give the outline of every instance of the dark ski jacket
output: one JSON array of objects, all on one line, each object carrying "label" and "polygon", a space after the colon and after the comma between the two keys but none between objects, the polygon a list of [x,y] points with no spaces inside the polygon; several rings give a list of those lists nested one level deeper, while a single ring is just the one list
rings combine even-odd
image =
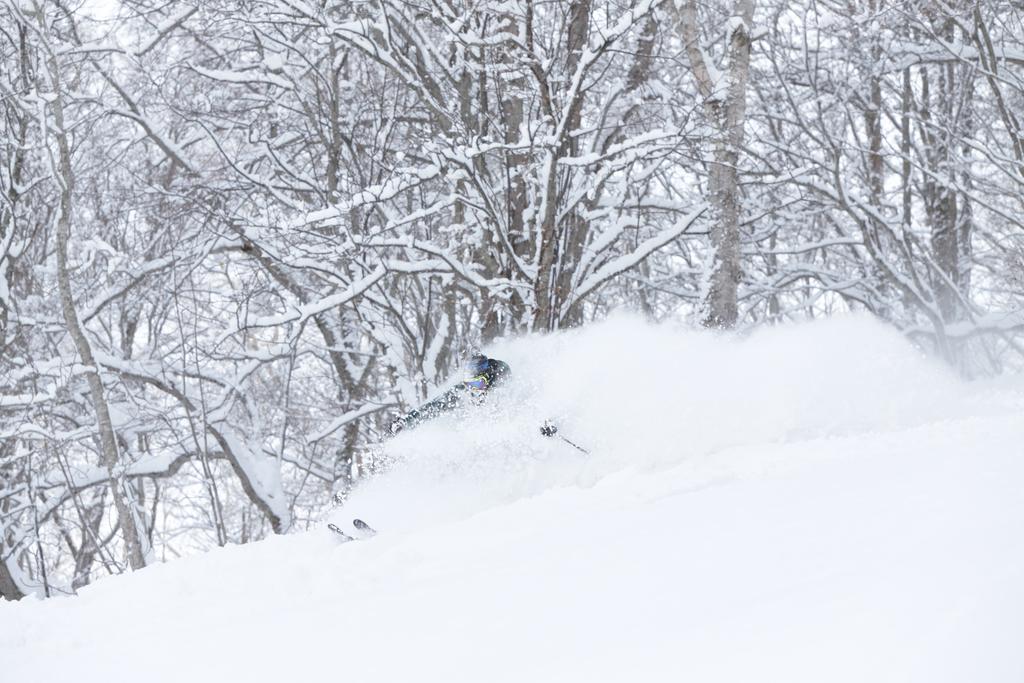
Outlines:
[{"label": "dark ski jacket", "polygon": [[[509,366],[502,361],[495,359],[486,359],[485,367],[479,374],[468,380],[458,383],[425,404],[394,420],[390,426],[389,432],[394,435],[406,429],[415,428],[424,422],[435,418],[442,414],[454,411],[462,407],[476,404],[483,401],[485,396],[495,387],[501,385],[507,378],[510,372]],[[481,378],[483,386],[478,388]]]}]

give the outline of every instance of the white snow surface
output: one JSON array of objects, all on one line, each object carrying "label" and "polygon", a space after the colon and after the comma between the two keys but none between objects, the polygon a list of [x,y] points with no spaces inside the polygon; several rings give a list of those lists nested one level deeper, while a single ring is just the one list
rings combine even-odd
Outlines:
[{"label": "white snow surface", "polygon": [[[360,516],[381,530],[375,538],[343,545],[325,528],[219,550],[95,583],[75,597],[0,604],[0,678],[5,681],[531,681],[1024,682],[1024,382],[1019,378],[965,384],[881,324],[855,317],[762,331],[742,341],[619,318],[574,332],[513,340],[489,351],[513,367],[514,382],[470,415],[446,417],[396,438],[387,446],[401,462],[390,473],[365,485],[331,518],[344,527]],[[538,434],[538,425],[549,416],[592,456]]]}]

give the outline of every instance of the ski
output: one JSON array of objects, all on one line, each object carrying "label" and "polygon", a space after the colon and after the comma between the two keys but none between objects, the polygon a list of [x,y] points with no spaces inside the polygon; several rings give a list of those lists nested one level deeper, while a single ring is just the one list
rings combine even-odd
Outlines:
[{"label": "ski", "polygon": [[341,541],[344,542],[359,540],[344,531],[333,523],[328,523],[327,528],[335,534],[340,537]]},{"label": "ski", "polygon": [[362,535],[354,536],[332,523],[328,523],[327,527],[330,531],[339,536],[342,542],[354,541],[369,538],[376,535],[377,531],[363,520],[359,519],[353,519],[353,525],[357,531],[361,532]]},{"label": "ski", "polygon": [[369,525],[364,521],[358,518],[353,520],[353,526],[358,530],[370,536],[376,535],[377,531]]}]

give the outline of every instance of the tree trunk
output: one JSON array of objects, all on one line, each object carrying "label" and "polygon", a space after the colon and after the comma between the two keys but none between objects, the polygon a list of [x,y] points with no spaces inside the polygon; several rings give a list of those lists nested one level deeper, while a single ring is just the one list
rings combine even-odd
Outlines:
[{"label": "tree trunk", "polygon": [[[14,601],[19,600],[25,596],[18,585],[7,565],[7,561],[0,556],[0,598]],[[1,551],[4,546],[0,546]]]},{"label": "tree trunk", "polygon": [[92,403],[96,415],[102,459],[109,477],[112,496],[118,513],[118,524],[124,540],[130,566],[134,569],[143,568],[146,563],[143,542],[136,519],[135,512],[123,493],[119,451],[101,377],[88,339],[80,323],[75,306],[67,263],[67,251],[70,238],[73,192],[73,174],[70,147],[65,125],[62,87],[57,59],[51,52],[48,60],[54,98],[52,104],[53,120],[58,147],[58,173],[55,178],[60,188],[60,204],[57,228],[57,274],[62,312],[69,332],[84,366]]},{"label": "tree trunk", "polygon": [[[561,232],[561,244],[559,248],[558,273],[555,281],[557,310],[556,327],[574,327],[582,323],[582,306],[566,307],[572,297],[573,279],[582,256],[589,224],[580,214],[578,205],[566,217]],[[591,0],[583,0],[573,4],[570,10],[570,23],[567,38],[568,57],[566,71],[570,78],[578,69],[590,30]],[[563,146],[563,156],[576,157],[580,152],[579,137],[574,133],[582,127],[582,111],[585,91],[581,89],[571,103]]]},{"label": "tree trunk", "polygon": [[[564,319],[567,312],[562,309],[571,297],[572,273],[579,261],[586,238],[587,223],[574,211],[560,221],[558,217],[559,175],[559,159],[578,154],[578,141],[574,135],[581,125],[585,90],[581,87],[571,94],[557,147],[549,153],[545,162],[545,187],[541,189],[546,198],[541,226],[541,252],[538,261],[538,276],[535,285],[535,309],[533,327],[535,331],[555,330],[572,321]],[[590,28],[591,0],[574,0],[570,5],[567,39],[566,82],[571,86],[573,78],[581,63]]]},{"label": "tree trunk", "polygon": [[[14,555],[10,551],[9,537],[4,527],[2,516],[0,516],[0,599],[19,600],[26,595],[15,578],[15,574],[8,564],[16,562]],[[6,449],[0,449],[0,464],[2,464],[7,454]],[[3,501],[0,505],[0,513],[7,512],[8,503]]]},{"label": "tree trunk", "polygon": [[741,205],[739,194],[739,151],[743,144],[746,108],[746,93],[751,47],[750,27],[753,19],[754,0],[735,0],[729,26],[728,71],[718,77],[727,79],[723,102],[722,85],[713,79],[700,43],[695,0],[689,0],[677,8],[680,29],[699,90],[704,100],[708,118],[715,130],[713,154],[709,182],[711,256],[703,302],[703,325],[713,328],[732,328],[738,319],[738,287],[742,274],[740,258],[739,224]]}]

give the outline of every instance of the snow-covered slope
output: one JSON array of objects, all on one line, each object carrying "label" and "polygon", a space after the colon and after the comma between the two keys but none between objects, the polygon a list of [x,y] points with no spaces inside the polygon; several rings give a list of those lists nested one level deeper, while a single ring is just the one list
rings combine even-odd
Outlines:
[{"label": "snow-covered slope", "polygon": [[[388,446],[402,462],[391,474],[364,486],[334,518],[365,517],[382,530],[373,540],[343,545],[323,529],[214,552],[97,583],[74,598],[0,605],[0,669],[3,681],[779,681],[1020,682],[1024,675],[1024,385],[1015,380],[967,386],[921,356],[895,334],[866,319],[849,319],[763,332],[746,341],[730,341],[618,319],[579,332],[518,340],[492,351],[512,364],[517,382],[491,404],[461,422],[445,419],[403,435]],[[544,417],[554,417],[566,436],[593,450],[590,457],[536,432]]]}]

